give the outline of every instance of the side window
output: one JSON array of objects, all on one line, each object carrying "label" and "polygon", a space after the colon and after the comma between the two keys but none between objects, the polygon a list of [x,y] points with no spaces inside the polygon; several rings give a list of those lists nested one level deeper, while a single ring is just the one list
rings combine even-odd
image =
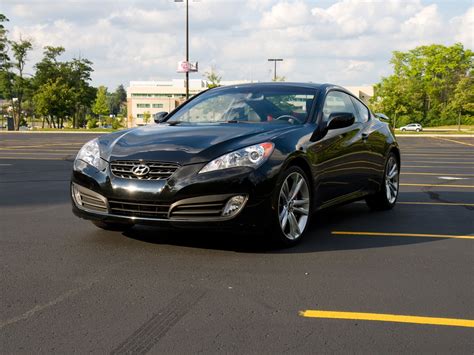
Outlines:
[{"label": "side window", "polygon": [[357,116],[355,109],[350,96],[342,92],[338,91],[331,91],[326,97],[325,102],[323,108],[323,121],[327,122],[331,113],[338,112],[348,112],[353,113],[356,118]]},{"label": "side window", "polygon": [[356,122],[359,122],[364,123],[368,121],[370,116],[369,115],[369,111],[365,105],[364,105],[356,99],[353,98],[354,105],[355,105],[359,114],[357,115],[356,116]]}]

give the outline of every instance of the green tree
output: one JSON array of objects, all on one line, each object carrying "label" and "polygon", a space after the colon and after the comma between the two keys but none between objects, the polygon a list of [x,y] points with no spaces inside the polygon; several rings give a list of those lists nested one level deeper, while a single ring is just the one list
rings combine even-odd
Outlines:
[{"label": "green tree", "polygon": [[205,72],[204,76],[207,81],[207,86],[208,88],[212,88],[219,87],[221,82],[222,76],[218,75],[218,74],[213,66],[210,70],[209,72]]},{"label": "green tree", "polygon": [[143,121],[146,125],[147,124],[150,122],[151,115],[149,111],[145,111],[143,115]]},{"label": "green tree", "polygon": [[100,86],[98,89],[95,101],[92,107],[92,112],[98,116],[100,121],[101,116],[110,114],[109,113],[109,108],[107,100],[107,88],[104,86]]},{"label": "green tree", "polygon": [[275,82],[283,82],[287,79],[286,78],[285,76],[276,76],[276,78],[273,78],[272,81]]},{"label": "green tree", "polygon": [[107,95],[108,102],[109,106],[109,112],[115,116],[122,115],[126,114],[125,109],[126,111],[126,102],[127,98],[126,95],[127,95],[125,90],[122,84],[120,84],[114,92]]},{"label": "green tree", "polygon": [[13,73],[11,73],[11,67],[10,58],[8,54],[8,47],[9,47],[7,35],[8,32],[4,26],[4,22],[9,22],[8,18],[4,15],[0,13],[0,98],[5,99],[11,100],[12,94]]},{"label": "green tree", "polygon": [[458,83],[463,77],[472,75],[473,69],[473,51],[466,49],[459,43],[449,47],[438,45],[421,46],[407,52],[394,51],[391,62],[394,68],[394,74],[384,79],[375,86],[375,94],[371,102],[375,109],[398,119],[397,125],[407,121],[417,122],[427,125],[451,124],[455,122],[455,117],[450,106]]},{"label": "green tree", "polygon": [[43,85],[52,80],[59,79],[65,86],[61,87],[73,90],[72,104],[68,116],[60,118],[56,116],[57,124],[62,125],[59,121],[69,117],[73,119],[73,127],[77,127],[85,121],[86,115],[90,112],[90,108],[96,97],[96,89],[90,86],[92,67],[92,62],[83,58],[74,58],[70,61],[62,61],[58,58],[66,51],[63,47],[59,47],[45,46],[42,60],[35,65],[36,70],[36,74],[33,81],[36,92]]},{"label": "green tree", "polygon": [[33,98],[35,106],[37,112],[45,117],[50,125],[55,128],[63,128],[63,118],[67,116],[71,113],[71,107],[73,106],[75,93],[71,87],[60,78],[50,80],[46,83],[40,86]]},{"label": "green tree", "polygon": [[464,115],[467,124],[474,124],[474,78],[471,76],[466,76],[461,79],[458,83],[454,92],[454,96],[450,102],[448,109],[452,110],[453,112],[457,114],[458,122],[457,121],[459,131],[460,129],[462,118]]},{"label": "green tree", "polygon": [[121,83],[117,88],[115,92],[115,94],[118,98],[121,103],[123,103],[127,101],[127,94],[125,89],[123,85]]},{"label": "green tree", "polygon": [[0,13],[0,71],[6,70],[7,65],[8,66],[10,59],[8,55],[8,46],[7,31],[3,23],[9,21],[7,17],[3,14]]},{"label": "green tree", "polygon": [[30,81],[24,78],[24,69],[26,64],[28,52],[32,49],[32,41],[20,39],[19,41],[12,41],[10,42],[14,60],[12,63],[12,67],[18,72],[13,78],[13,97],[11,97],[13,112],[15,129],[19,130],[22,113],[22,107],[24,96],[27,91]]}]

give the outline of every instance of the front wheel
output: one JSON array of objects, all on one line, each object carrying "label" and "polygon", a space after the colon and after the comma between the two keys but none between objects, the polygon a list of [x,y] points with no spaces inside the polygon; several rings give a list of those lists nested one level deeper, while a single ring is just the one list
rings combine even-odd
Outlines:
[{"label": "front wheel", "polygon": [[93,221],[92,223],[98,228],[110,231],[125,231],[129,229],[133,226],[132,224],[124,223],[113,223],[101,221]]},{"label": "front wheel", "polygon": [[394,207],[396,203],[398,197],[399,191],[399,163],[397,158],[393,152],[391,152],[388,158],[386,163],[384,175],[384,179],[380,190],[376,193],[367,197],[366,200],[367,205],[373,210],[388,210]]},{"label": "front wheel", "polygon": [[272,227],[270,231],[272,239],[278,244],[284,246],[291,246],[296,244],[301,240],[305,233],[309,224],[311,213],[311,199],[312,195],[308,178],[303,170],[296,166],[292,166],[285,171],[282,175],[275,191],[272,221]]}]

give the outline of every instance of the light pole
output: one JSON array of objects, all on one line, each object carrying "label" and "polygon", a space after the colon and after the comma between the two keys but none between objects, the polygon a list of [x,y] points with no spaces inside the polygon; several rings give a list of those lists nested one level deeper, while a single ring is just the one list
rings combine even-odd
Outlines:
[{"label": "light pole", "polygon": [[[174,2],[185,2],[186,12],[186,63],[189,63],[189,0],[174,0]],[[185,74],[186,80],[185,78],[186,94],[186,100],[190,99],[189,98],[189,70],[187,70]]]},{"label": "light pole", "polygon": [[277,79],[277,62],[281,62],[284,60],[280,58],[271,58],[267,60],[270,62],[274,62],[274,76],[273,81],[276,81]]}]

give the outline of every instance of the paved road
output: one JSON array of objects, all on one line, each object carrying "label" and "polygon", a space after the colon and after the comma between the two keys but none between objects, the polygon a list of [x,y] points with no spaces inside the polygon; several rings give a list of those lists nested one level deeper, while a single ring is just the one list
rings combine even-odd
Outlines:
[{"label": "paved road", "polygon": [[474,235],[474,141],[467,138],[400,138],[403,160],[401,203],[390,212],[370,212],[362,202],[318,214],[307,239],[299,246],[286,250],[270,250],[252,235],[166,231],[138,226],[125,234],[103,231],[71,215],[68,193],[68,181],[75,152],[92,136],[71,134],[0,134],[0,214],[1,298],[0,328],[2,353],[141,352],[163,353],[218,352],[261,353],[327,353],[334,352],[383,353],[406,353],[423,352],[472,354],[474,350],[474,329],[467,327],[417,324],[403,323],[302,317],[299,311],[312,310],[404,315],[474,320],[474,239],[452,237]]}]

